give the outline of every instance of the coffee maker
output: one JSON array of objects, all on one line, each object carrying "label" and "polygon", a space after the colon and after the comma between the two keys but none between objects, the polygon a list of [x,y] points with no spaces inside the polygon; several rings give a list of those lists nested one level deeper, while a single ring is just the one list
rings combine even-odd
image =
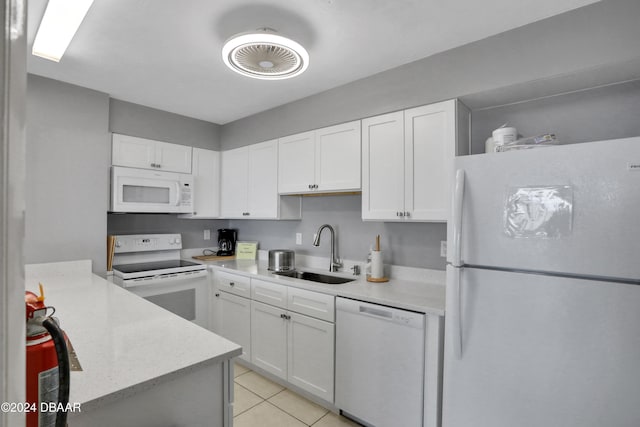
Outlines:
[{"label": "coffee maker", "polygon": [[237,229],[218,229],[218,250],[216,254],[218,256],[229,256],[235,254],[235,249],[237,238]]}]

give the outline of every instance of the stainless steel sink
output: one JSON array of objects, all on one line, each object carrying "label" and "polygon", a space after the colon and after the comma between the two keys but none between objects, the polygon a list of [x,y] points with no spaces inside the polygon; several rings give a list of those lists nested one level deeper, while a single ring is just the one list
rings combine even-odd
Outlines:
[{"label": "stainless steel sink", "polygon": [[280,272],[274,273],[276,274],[294,278],[327,284],[342,284],[354,281],[354,279],[347,278],[310,272],[293,270],[295,271]]}]

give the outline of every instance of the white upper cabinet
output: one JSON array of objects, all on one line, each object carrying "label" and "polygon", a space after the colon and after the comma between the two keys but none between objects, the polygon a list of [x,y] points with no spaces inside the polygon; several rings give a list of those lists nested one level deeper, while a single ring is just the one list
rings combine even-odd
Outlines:
[{"label": "white upper cabinet", "polygon": [[278,140],[273,140],[222,152],[221,181],[221,218],[267,219],[287,219],[300,218],[301,212],[301,202],[299,197],[291,197],[284,199],[279,196],[277,188],[278,154]]},{"label": "white upper cabinet", "polygon": [[302,193],[312,191],[311,185],[315,182],[315,140],[314,131],[293,135],[279,139],[278,193]]},{"label": "white upper cabinet", "polygon": [[112,137],[112,165],[160,170],[171,172],[187,173],[188,174],[192,172],[192,147],[125,135],[114,133]]},{"label": "white upper cabinet", "polygon": [[361,187],[361,123],[360,120],[321,129],[315,131],[315,177],[316,191],[325,192],[350,190],[359,191]]},{"label": "white upper cabinet", "polygon": [[360,160],[361,148],[360,121],[351,122],[294,135],[279,139],[279,156],[278,189],[281,194],[294,194],[322,192],[359,191],[361,187]]},{"label": "white upper cabinet", "polygon": [[362,194],[362,219],[379,220],[384,220],[398,217],[399,210],[404,208],[404,113],[400,111],[362,120],[363,145],[362,150],[362,175],[363,179]]},{"label": "white upper cabinet", "polygon": [[221,159],[221,217],[230,218],[242,217],[247,211],[247,197],[249,176],[248,157],[248,147],[243,147],[222,152]]},{"label": "white upper cabinet", "polygon": [[249,146],[248,151],[248,159],[249,175],[247,191],[247,214],[253,218],[278,218],[278,212],[279,198],[277,186],[278,145],[276,139],[268,142]]},{"label": "white upper cabinet", "polygon": [[455,99],[438,103],[374,117],[363,120],[363,173],[362,216],[364,220],[409,221],[446,221],[449,213],[453,160],[456,154],[468,154],[469,132],[457,132],[458,128],[467,130],[470,114],[467,108]]},{"label": "white upper cabinet", "polygon": [[193,148],[192,167],[192,171],[194,179],[194,193],[193,197],[194,207],[194,214],[179,215],[184,218],[218,218],[220,215],[220,152],[197,148]]}]

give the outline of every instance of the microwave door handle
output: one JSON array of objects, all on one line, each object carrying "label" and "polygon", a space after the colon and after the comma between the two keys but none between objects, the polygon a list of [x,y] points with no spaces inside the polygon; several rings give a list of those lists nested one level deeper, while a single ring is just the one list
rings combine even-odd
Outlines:
[{"label": "microwave door handle", "polygon": [[177,182],[175,182],[176,194],[176,201],[175,206],[179,206],[181,201],[181,199],[180,184]]}]

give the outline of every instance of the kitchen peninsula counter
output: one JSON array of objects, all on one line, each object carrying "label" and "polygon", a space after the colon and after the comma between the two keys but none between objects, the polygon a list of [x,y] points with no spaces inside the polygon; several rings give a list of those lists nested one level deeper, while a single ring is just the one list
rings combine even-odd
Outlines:
[{"label": "kitchen peninsula counter", "polygon": [[81,413],[69,413],[69,420],[74,426],[133,425],[140,426],[163,425],[221,426],[228,425],[232,412],[231,398],[232,374],[230,359],[241,354],[241,347],[91,273],[91,261],[26,265],[26,289],[37,293],[38,281],[43,283],[46,298],[45,304],[56,308],[55,315],[71,341],[82,367],[81,372],[71,372],[70,402],[81,404]]}]

